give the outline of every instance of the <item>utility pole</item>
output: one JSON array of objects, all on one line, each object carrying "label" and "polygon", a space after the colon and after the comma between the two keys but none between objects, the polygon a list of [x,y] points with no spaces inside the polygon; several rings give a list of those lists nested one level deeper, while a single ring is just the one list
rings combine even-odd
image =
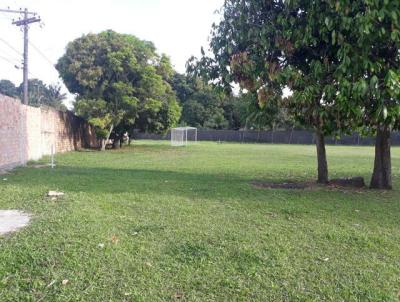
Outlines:
[{"label": "utility pole", "polygon": [[28,105],[29,101],[28,86],[28,40],[29,24],[40,22],[41,20],[37,15],[37,13],[31,12],[26,9],[20,10],[0,9],[0,12],[20,14],[24,17],[11,23],[17,26],[23,26],[24,38],[24,43],[23,64],[23,103]]}]

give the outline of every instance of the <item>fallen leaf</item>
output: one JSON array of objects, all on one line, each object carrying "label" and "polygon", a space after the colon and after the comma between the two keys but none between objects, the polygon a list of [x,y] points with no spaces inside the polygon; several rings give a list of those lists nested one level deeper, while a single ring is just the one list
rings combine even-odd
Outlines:
[{"label": "fallen leaf", "polygon": [[117,244],[119,242],[119,238],[115,235],[114,234],[111,238],[111,240],[113,244]]},{"label": "fallen leaf", "polygon": [[69,283],[69,280],[68,279],[65,279],[62,281],[62,285],[65,286]]},{"label": "fallen leaf", "polygon": [[148,267],[153,267],[153,265],[149,262],[145,262],[145,265]]}]

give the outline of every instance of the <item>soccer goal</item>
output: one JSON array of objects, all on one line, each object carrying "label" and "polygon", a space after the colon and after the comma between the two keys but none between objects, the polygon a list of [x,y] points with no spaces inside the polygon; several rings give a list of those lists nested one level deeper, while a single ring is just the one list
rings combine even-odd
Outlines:
[{"label": "soccer goal", "polygon": [[174,146],[187,146],[189,141],[190,142],[197,142],[197,128],[191,127],[178,127],[180,128],[175,128],[171,129],[171,145]]}]

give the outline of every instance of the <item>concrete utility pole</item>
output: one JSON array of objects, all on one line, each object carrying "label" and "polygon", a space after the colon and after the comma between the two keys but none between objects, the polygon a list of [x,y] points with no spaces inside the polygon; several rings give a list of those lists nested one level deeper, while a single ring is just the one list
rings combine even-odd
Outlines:
[{"label": "concrete utility pole", "polygon": [[23,26],[24,36],[24,42],[23,65],[23,104],[29,104],[28,83],[28,40],[29,24],[40,22],[41,20],[37,15],[37,13],[31,12],[26,9],[25,10],[19,9],[21,10],[0,9],[0,12],[20,14],[23,15],[23,18],[11,23],[17,26]]}]

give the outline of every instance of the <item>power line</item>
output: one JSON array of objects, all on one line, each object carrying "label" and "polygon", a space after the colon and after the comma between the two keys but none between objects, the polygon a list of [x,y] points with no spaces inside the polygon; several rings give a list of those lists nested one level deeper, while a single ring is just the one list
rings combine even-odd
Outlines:
[{"label": "power line", "polygon": [[37,17],[37,13],[28,11],[28,9],[13,10],[9,9],[0,9],[0,12],[15,14],[18,14],[23,18],[16,21],[13,21],[12,24],[22,28],[24,33],[24,47],[23,58],[24,56],[23,63],[23,100],[25,104],[28,104],[29,99],[28,94],[28,73],[29,75],[28,66],[28,33],[30,24],[36,23],[41,21],[40,17]]},{"label": "power line", "polygon": [[8,42],[2,38],[0,36],[0,41],[1,41],[5,44],[15,52],[19,55],[22,56],[22,53],[20,52],[15,48]]},{"label": "power line", "polygon": [[0,55],[4,58],[8,59],[9,61],[13,61],[15,63],[19,65],[20,64],[22,64],[22,62],[21,58],[17,58],[13,55],[9,53],[7,52],[9,51],[0,48]]},{"label": "power line", "polygon": [[1,12],[2,14],[6,19],[11,20],[12,18],[4,13],[5,12]]},{"label": "power line", "polygon": [[54,64],[41,50],[30,41],[29,42],[29,43],[37,52],[41,57],[45,60],[55,69]]},{"label": "power line", "polygon": [[6,57],[0,55],[0,58],[4,60],[5,61],[6,61],[11,64],[15,67],[19,69],[20,68],[16,63],[11,61],[11,60]]},{"label": "power line", "polygon": [[0,49],[0,53],[4,58],[4,56],[16,62],[18,62],[18,64],[22,64],[22,58],[20,57],[16,57],[13,53],[9,53],[8,50],[9,49],[3,49],[1,46]]},{"label": "power line", "polygon": [[39,79],[41,78],[37,76],[36,75],[29,71],[28,70],[29,75],[34,79],[34,78]]},{"label": "power line", "polygon": [[[1,59],[7,62],[17,69],[21,69],[21,67],[17,64],[13,62],[9,59],[5,57],[0,55],[0,59]],[[39,77],[34,74],[30,71],[28,71],[29,75],[33,78],[39,79]]]}]

